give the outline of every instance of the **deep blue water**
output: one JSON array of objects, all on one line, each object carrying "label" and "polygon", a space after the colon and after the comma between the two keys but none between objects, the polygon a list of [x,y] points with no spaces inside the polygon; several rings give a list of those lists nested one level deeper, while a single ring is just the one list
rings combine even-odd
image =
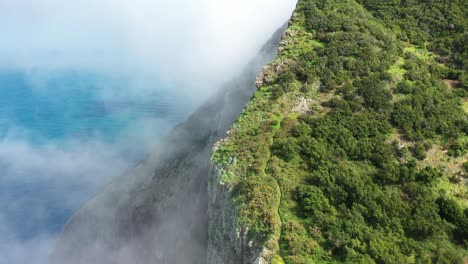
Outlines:
[{"label": "deep blue water", "polygon": [[[10,249],[6,244],[16,244],[23,248],[24,241],[34,241],[32,248],[46,242],[37,238],[45,236],[53,240],[73,213],[114,177],[130,167],[157,143],[158,139],[178,123],[185,119],[193,109],[182,96],[174,93],[172,87],[166,87],[157,81],[150,79],[151,87],[144,87],[141,97],[138,89],[132,86],[131,79],[102,76],[97,74],[72,71],[66,71],[50,73],[35,73],[16,71],[0,72],[0,264],[2,260],[2,254],[7,254]],[[17,256],[9,256],[10,260]]]}]

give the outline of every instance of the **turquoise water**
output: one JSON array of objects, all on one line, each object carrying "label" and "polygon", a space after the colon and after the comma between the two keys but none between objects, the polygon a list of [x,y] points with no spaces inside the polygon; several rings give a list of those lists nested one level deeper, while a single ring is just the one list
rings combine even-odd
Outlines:
[{"label": "turquoise water", "polygon": [[148,80],[152,87],[144,87],[141,94],[137,88],[133,87],[131,79],[102,76],[96,74],[71,71],[48,73],[35,73],[16,71],[0,72],[0,233],[0,256],[8,250],[5,243],[19,243],[45,236],[54,238],[73,213],[114,177],[122,173],[138,160],[157,143],[158,139],[178,123],[184,120],[193,109],[183,96],[173,93],[174,89],[166,87],[156,80]]},{"label": "turquoise water", "polygon": [[99,93],[106,89],[122,90],[127,89],[125,80],[116,81],[90,74],[83,74],[71,72],[65,72],[47,79],[42,83],[37,85],[28,80],[29,76],[20,72],[0,73],[0,139],[6,135],[12,124],[25,128],[31,131],[29,140],[39,143],[43,140],[59,140],[73,137],[86,139],[98,132],[106,141],[115,141],[120,131],[137,119],[144,118],[165,119],[172,123],[179,121],[187,114],[180,105],[172,105],[177,96],[160,89],[151,94],[147,94],[143,97],[135,98],[107,98]]}]

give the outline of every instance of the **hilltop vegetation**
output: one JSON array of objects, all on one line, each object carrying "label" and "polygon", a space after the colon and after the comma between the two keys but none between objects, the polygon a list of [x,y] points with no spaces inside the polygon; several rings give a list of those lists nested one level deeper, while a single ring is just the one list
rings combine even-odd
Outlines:
[{"label": "hilltop vegetation", "polygon": [[466,1],[366,0],[300,0],[282,42],[278,58],[264,69],[257,83],[260,87],[233,127],[229,137],[222,143],[212,157],[223,172],[223,181],[231,187],[232,197],[239,207],[240,224],[250,227],[250,237],[275,252],[272,261],[278,263],[466,263],[468,259],[468,190],[467,186],[468,130],[467,108],[468,78],[467,71],[468,59],[467,8]]}]

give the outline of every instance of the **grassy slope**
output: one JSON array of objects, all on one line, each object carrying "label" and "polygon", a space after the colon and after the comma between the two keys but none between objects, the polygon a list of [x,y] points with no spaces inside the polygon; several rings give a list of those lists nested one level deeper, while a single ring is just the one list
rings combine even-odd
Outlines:
[{"label": "grassy slope", "polygon": [[[223,181],[232,187],[233,198],[239,206],[240,224],[249,226],[251,236],[277,253],[272,262],[283,263],[351,262],[374,263],[460,262],[467,259],[466,242],[455,239],[456,225],[437,213],[436,199],[443,197],[455,202],[461,211],[468,207],[467,178],[463,165],[466,161],[466,110],[463,105],[466,100],[466,88],[447,85],[441,80],[459,78],[451,83],[461,86],[466,70],[462,68],[463,52],[456,50],[440,51],[430,45],[439,42],[455,34],[424,36],[412,27],[414,21],[392,23],[398,14],[391,14],[385,1],[325,1],[301,0],[281,44],[279,56],[265,69],[262,84],[214,155],[214,160],[223,170]],[[418,179],[426,167],[434,168],[437,175],[431,181]],[[434,112],[441,113],[432,115],[430,105],[417,106],[419,96],[423,101],[434,100]],[[401,119],[418,110],[423,117],[421,121],[417,115]],[[327,182],[317,171],[325,171],[331,182]],[[431,230],[418,229],[418,225],[429,226]],[[467,21],[463,20],[453,27],[464,26]],[[364,148],[362,142],[369,142],[372,147]],[[418,216],[420,206],[427,209]],[[410,176],[401,172],[409,169]],[[408,112],[403,111],[408,107],[414,107]]]}]

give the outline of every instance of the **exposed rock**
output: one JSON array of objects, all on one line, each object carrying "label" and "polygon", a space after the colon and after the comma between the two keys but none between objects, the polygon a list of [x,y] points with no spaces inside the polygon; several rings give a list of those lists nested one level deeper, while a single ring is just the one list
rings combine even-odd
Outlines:
[{"label": "exposed rock", "polygon": [[274,82],[277,77],[277,75],[275,74],[273,69],[271,65],[267,65],[265,66],[264,66],[257,77],[256,82],[256,87],[259,88],[263,86],[263,85],[267,85]]},{"label": "exposed rock", "polygon": [[292,111],[301,113],[302,114],[307,113],[312,114],[312,109],[311,111],[310,105],[312,102],[312,100],[311,99],[307,99],[303,97],[300,97],[298,101],[294,107],[293,107]]}]

